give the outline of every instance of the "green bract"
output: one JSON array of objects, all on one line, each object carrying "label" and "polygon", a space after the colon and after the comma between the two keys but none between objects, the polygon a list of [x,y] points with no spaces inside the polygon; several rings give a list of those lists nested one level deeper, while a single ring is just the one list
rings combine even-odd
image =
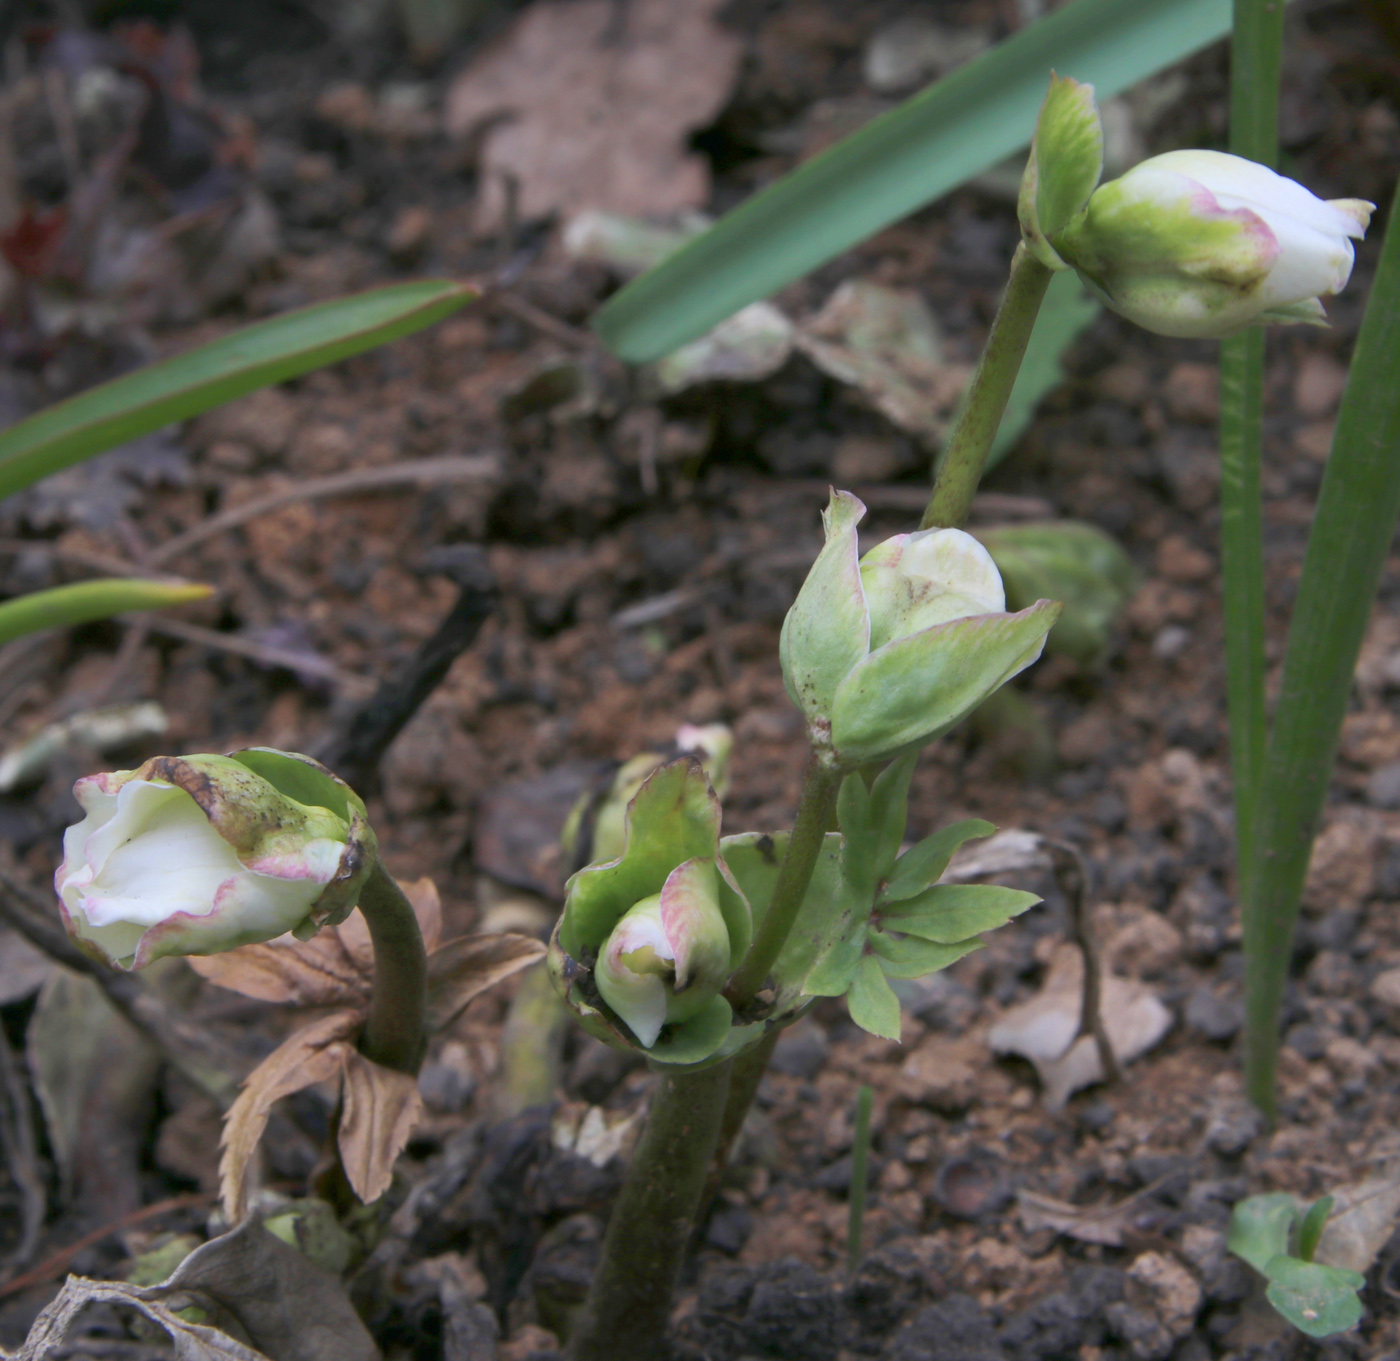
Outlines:
[{"label": "green bract", "polygon": [[975,539],[957,529],[930,530],[895,536],[859,558],[857,529],[866,507],[849,492],[834,491],[824,518],[826,542],[784,622],[779,650],[787,691],[804,714],[818,755],[844,769],[887,758],[931,740],[965,716],[987,696],[1039,657],[1046,636],[1061,606],[1045,599],[1015,614],[1007,614],[1001,581],[991,557]]},{"label": "green bract", "polygon": [[1018,212],[1026,247],[1047,267],[1058,271],[1069,268],[1049,240],[1064,230],[1086,206],[1099,182],[1103,166],[1103,132],[1092,86],[1052,75],[1050,89],[1040,112],[1020,190]]},{"label": "green bract", "polygon": [[698,759],[685,758],[660,767],[643,783],[628,807],[623,851],[616,859],[580,870],[568,882],[564,909],[551,942],[549,965],[558,987],[587,1030],[614,1046],[643,1049],[655,1062],[690,1065],[713,1059],[731,1037],[732,1009],[720,990],[749,945],[752,929],[750,905],[720,853],[720,806]]}]

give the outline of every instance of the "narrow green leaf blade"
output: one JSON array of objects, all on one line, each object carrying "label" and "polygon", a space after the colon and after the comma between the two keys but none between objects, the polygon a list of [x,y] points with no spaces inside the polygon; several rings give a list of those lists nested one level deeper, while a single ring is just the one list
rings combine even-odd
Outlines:
[{"label": "narrow green leaf blade", "polygon": [[1029,144],[1051,69],[1093,84],[1101,100],[1189,55],[1230,30],[1231,0],[1073,0],[814,158],[725,216],[719,223],[616,294],[596,315],[593,324],[607,345],[627,361],[645,362],[667,354],[754,300],[765,297]]},{"label": "narrow green leaf blade", "polygon": [[472,286],[449,280],[427,280],[387,286],[297,310],[251,325],[193,350],[134,371],[43,410],[0,432],[0,497],[16,492],[45,476],[99,452],[252,391],[338,361],[435,323],[477,297]]},{"label": "narrow green leaf blade", "polygon": [[24,635],[48,629],[74,626],[128,612],[156,609],[208,598],[214,592],[212,587],[195,583],[179,583],[122,578],[88,581],[31,593],[0,604],[0,646]]},{"label": "narrow green leaf blade", "polygon": [[892,910],[879,913],[879,925],[884,929],[897,931],[926,941],[949,945],[965,941],[983,932],[997,928],[1042,900],[1036,894],[995,885],[936,885],[917,897],[900,903]]},{"label": "narrow green leaf blade", "polygon": [[852,1020],[864,1030],[882,1038],[896,1040],[900,1038],[900,1006],[898,998],[891,987],[878,960],[868,955],[861,959],[847,995],[847,1004]]},{"label": "narrow green leaf blade", "polygon": [[1305,1262],[1310,1262],[1314,1259],[1318,1244],[1334,1204],[1334,1196],[1327,1195],[1322,1197],[1311,1206],[1303,1217],[1298,1230],[1298,1257]]},{"label": "narrow green leaf blade", "polygon": [[1301,1331],[1312,1337],[1328,1337],[1355,1327],[1364,1312],[1357,1292],[1366,1284],[1361,1273],[1280,1255],[1267,1263],[1265,1274],[1270,1278],[1265,1296],[1279,1313]]}]

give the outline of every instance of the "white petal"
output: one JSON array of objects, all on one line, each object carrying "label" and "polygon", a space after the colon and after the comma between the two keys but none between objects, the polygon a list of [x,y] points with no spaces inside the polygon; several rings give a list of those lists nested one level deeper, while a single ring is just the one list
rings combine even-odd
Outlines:
[{"label": "white petal", "polygon": [[915,532],[909,535],[898,566],[906,575],[931,581],[941,590],[964,598],[973,608],[968,613],[999,613],[1005,610],[1004,588],[995,562],[984,546],[969,534],[957,529],[942,529]]}]

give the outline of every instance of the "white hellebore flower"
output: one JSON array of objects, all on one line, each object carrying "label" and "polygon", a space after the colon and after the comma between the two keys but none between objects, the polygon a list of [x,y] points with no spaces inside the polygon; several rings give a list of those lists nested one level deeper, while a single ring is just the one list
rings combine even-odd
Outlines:
[{"label": "white hellebore flower", "polygon": [[1348,283],[1354,260],[1352,240],[1362,238],[1375,205],[1355,199],[1324,201],[1299,184],[1253,161],[1212,150],[1181,150],[1153,157],[1093,191],[1085,207],[1062,230],[1046,233],[1051,247],[1109,306],[1145,329],[1176,337],[1226,337],[1258,322],[1326,323],[1321,298],[1337,294]]},{"label": "white hellebore flower", "polygon": [[118,968],[140,968],[165,955],[211,954],[293,932],[305,935],[351,911],[377,850],[359,798],[310,758],[255,748],[228,756],[155,757],[135,771],[106,772],[79,779],[73,791],[87,816],[64,834],[64,859],[54,878],[65,926],[85,951]]}]

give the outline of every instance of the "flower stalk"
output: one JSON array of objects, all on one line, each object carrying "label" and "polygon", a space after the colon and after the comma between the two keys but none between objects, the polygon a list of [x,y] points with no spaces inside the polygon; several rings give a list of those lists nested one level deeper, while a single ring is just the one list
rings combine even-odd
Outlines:
[{"label": "flower stalk", "polygon": [[367,924],[374,949],[374,979],[370,1007],[361,1046],[366,1057],[384,1067],[414,1075],[419,1071],[426,1046],[425,1017],[426,1013],[427,957],[422,935],[412,905],[377,856],[360,895],[358,904]]}]

